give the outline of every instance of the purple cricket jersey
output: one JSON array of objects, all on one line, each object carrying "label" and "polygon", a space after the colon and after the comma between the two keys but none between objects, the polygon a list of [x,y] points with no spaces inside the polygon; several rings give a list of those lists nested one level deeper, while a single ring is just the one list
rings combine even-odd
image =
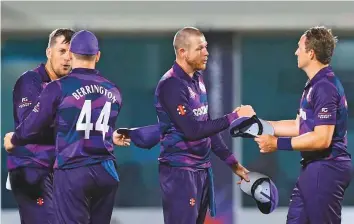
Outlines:
[{"label": "purple cricket jersey", "polygon": [[338,78],[334,74],[331,67],[325,67],[318,72],[313,78],[312,80],[307,82],[301,99],[299,112],[300,118],[300,135],[314,130],[315,126],[324,125],[335,125],[332,141],[330,146],[328,149],[320,151],[302,152],[301,154],[304,159],[314,159],[327,157],[328,159],[336,157],[344,156],[343,160],[350,159],[350,155],[347,149],[347,134],[348,112],[348,108],[343,86]]},{"label": "purple cricket jersey", "polygon": [[18,126],[11,141],[16,145],[22,145],[34,138],[43,128],[49,126],[54,120],[56,143],[55,141],[56,153],[56,157],[54,168],[59,169],[63,169],[79,167],[91,164],[99,163],[106,160],[114,160],[112,135],[115,128],[116,120],[122,105],[122,100],[120,92],[116,85],[112,83],[100,75],[99,71],[94,69],[74,68],[69,75],[48,84],[39,98],[39,102],[23,123]]},{"label": "purple cricket jersey", "polygon": [[[21,167],[51,168],[52,168],[55,160],[54,132],[53,127],[48,126],[41,130],[38,137],[29,144],[21,146],[17,146],[11,153],[8,153],[7,160],[7,166],[9,171]],[[13,112],[15,127],[17,127],[28,115],[32,110],[36,104],[39,96],[43,89],[51,80],[46,71],[44,64],[40,64],[37,68],[23,73],[16,83],[13,90]]]},{"label": "purple cricket jersey", "polygon": [[210,152],[211,150],[222,160],[231,166],[237,162],[234,156],[223,141],[220,132],[228,128],[231,122],[238,117],[236,113],[231,113],[215,120],[211,120],[208,112],[208,105],[207,94],[202,75],[197,71],[192,78],[186,74],[178,64],[174,63],[173,67],[162,77],[158,84],[155,94],[155,105],[160,126],[161,138],[161,152],[159,158],[160,163],[167,164],[171,166],[188,167],[192,169],[203,168],[207,168],[211,166],[210,159]]}]

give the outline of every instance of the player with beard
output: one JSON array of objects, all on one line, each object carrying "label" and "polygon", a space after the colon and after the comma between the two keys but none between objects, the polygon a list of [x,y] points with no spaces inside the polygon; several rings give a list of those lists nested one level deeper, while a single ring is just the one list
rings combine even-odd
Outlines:
[{"label": "player with beard", "polygon": [[215,120],[211,120],[208,110],[207,92],[203,80],[203,75],[198,71],[205,70],[208,57],[207,42],[202,32],[192,27],[186,27],[176,33],[173,43],[176,56],[176,60],[171,69],[165,73],[159,82],[155,94],[155,104],[160,130],[161,152],[159,158],[159,177],[162,194],[164,220],[165,224],[179,223],[177,224],[204,223],[205,218],[208,207],[210,207],[211,216],[215,215],[213,180],[210,158],[211,151],[227,164],[237,176],[248,181],[247,170],[239,163],[223,141],[220,132],[228,128],[231,122],[242,116],[251,116],[255,114],[251,106],[243,106],[236,108],[233,112]]},{"label": "player with beard", "polygon": [[[26,145],[17,147],[7,154],[7,167],[9,171],[8,181],[7,185],[12,191],[18,204],[21,221],[22,224],[54,223],[54,213],[52,197],[53,189],[53,177],[52,170],[55,158],[54,133],[52,127],[43,129],[41,137]],[[46,85],[50,82],[66,75],[71,71],[71,60],[69,54],[69,45],[74,32],[72,29],[55,29],[49,36],[48,46],[46,50],[47,61],[46,64],[40,64],[37,68],[27,71],[20,76],[15,85],[13,91],[13,100],[14,122],[15,128],[23,121],[34,108],[40,94]]]}]

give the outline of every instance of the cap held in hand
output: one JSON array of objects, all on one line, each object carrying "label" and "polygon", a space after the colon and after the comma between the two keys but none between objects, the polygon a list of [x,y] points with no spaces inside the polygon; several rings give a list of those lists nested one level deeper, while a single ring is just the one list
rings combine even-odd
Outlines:
[{"label": "cap held in hand", "polygon": [[137,147],[146,149],[150,149],[156,145],[160,142],[160,128],[159,124],[155,124],[157,125],[152,125],[136,128],[119,128],[117,131],[118,134],[120,134],[128,136],[131,140]]},{"label": "cap held in hand", "polygon": [[278,205],[278,192],[277,188],[270,178],[263,174],[256,172],[249,172],[248,175],[250,181],[248,182],[242,180],[240,187],[243,192],[250,196],[256,201],[258,209],[264,214],[268,214],[274,211]]},{"label": "cap held in hand", "polygon": [[258,118],[255,114],[254,116],[250,117],[241,117],[233,121],[230,126],[229,130],[232,137],[254,138],[258,135],[268,134],[270,135],[274,135],[274,129],[272,125],[268,122]]}]

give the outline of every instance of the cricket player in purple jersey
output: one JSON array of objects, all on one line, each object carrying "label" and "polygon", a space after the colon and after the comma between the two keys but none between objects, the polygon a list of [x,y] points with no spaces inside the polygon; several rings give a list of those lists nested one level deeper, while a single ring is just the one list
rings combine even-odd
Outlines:
[{"label": "cricket player in purple jersey", "polygon": [[[11,189],[19,208],[20,219],[22,224],[36,224],[41,223],[45,224],[54,222],[54,211],[52,198],[53,184],[53,177],[52,170],[55,158],[54,134],[53,127],[48,126],[42,129],[39,138],[33,140],[26,145],[17,147],[7,154],[7,167],[9,171],[9,179]],[[69,56],[69,44],[74,31],[70,29],[55,29],[49,36],[49,40],[46,54],[48,59],[45,64],[40,64],[37,68],[27,71],[20,76],[15,85],[13,91],[13,100],[14,122],[16,127],[23,121],[32,110],[36,103],[40,94],[45,86],[50,82],[66,75],[70,72],[71,66],[71,60]]]},{"label": "cricket player in purple jersey", "polygon": [[291,197],[287,219],[287,224],[322,224],[326,223],[337,224],[341,223],[341,205],[345,192],[351,181],[351,172],[352,168],[351,157],[347,150],[347,138],[348,108],[344,89],[339,79],[335,75],[331,67],[329,66],[337,40],[332,34],[331,30],[324,27],[313,27],[305,32],[301,37],[298,43],[298,48],[295,53],[298,59],[298,67],[306,72],[309,79],[305,86],[296,120],[278,121],[270,121],[274,128],[276,137],[269,135],[262,135],[254,139],[259,145],[260,153],[270,153],[277,150],[300,151],[302,156],[301,165],[301,173],[293,190]]},{"label": "cricket player in purple jersey", "polygon": [[155,94],[155,105],[159,122],[161,141],[161,152],[159,158],[159,177],[162,194],[164,220],[166,224],[176,223],[181,224],[187,224],[204,223],[206,213],[209,207],[211,215],[215,216],[215,208],[213,180],[210,158],[210,151],[214,153],[229,166],[235,174],[248,181],[247,170],[239,163],[223,141],[220,132],[228,128],[231,122],[242,116],[254,116],[254,112],[251,106],[243,106],[236,108],[233,112],[215,120],[211,120],[208,109],[207,91],[200,70],[205,70],[208,56],[207,43],[202,32],[195,28],[186,27],[176,33],[173,43],[175,50],[176,60],[171,69],[159,81]]},{"label": "cricket player in purple jersey", "polygon": [[116,169],[115,157],[113,153],[113,142],[112,137],[117,117],[121,108],[122,102],[121,94],[116,85],[103,77],[95,67],[100,57],[100,53],[97,39],[93,33],[84,30],[74,34],[70,46],[70,53],[72,60],[72,71],[67,76],[48,84],[39,97],[39,102],[25,120],[16,129],[15,133],[8,133],[5,138],[5,148],[9,150],[17,145],[23,145],[37,136],[40,131],[54,122],[56,141],[56,158],[54,166],[54,199],[57,223],[109,224],[111,218],[116,192],[118,187],[119,179]]}]

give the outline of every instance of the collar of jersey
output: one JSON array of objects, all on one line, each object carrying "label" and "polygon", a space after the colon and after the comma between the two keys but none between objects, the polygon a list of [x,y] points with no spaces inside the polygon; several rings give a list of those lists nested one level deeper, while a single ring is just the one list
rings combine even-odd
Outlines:
[{"label": "collar of jersey", "polygon": [[71,74],[74,73],[84,74],[91,75],[99,75],[99,71],[95,69],[83,68],[74,68],[73,70],[72,68]]},{"label": "collar of jersey", "polygon": [[173,69],[175,73],[178,77],[182,78],[190,82],[194,81],[198,81],[198,79],[201,74],[199,71],[197,71],[193,74],[193,78],[190,77],[180,66],[177,62],[174,62],[173,67]]},{"label": "collar of jersey", "polygon": [[41,76],[43,82],[50,82],[51,80],[45,68],[45,64],[41,63],[38,68],[38,71]]},{"label": "collar of jersey", "polygon": [[305,87],[305,89],[309,86],[311,85],[312,86],[314,85],[323,78],[327,76],[327,74],[333,72],[331,66],[326,66],[328,67],[325,67],[318,71],[314,77],[310,80],[307,81]]}]

